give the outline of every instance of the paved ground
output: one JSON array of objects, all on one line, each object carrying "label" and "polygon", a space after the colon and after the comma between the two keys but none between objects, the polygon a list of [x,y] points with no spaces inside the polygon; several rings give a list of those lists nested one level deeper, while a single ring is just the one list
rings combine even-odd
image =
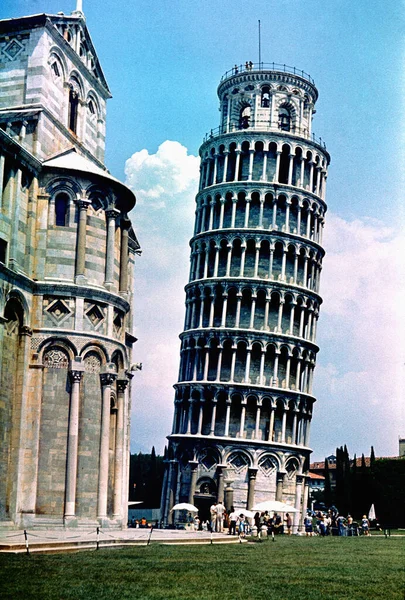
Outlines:
[{"label": "paved ground", "polygon": [[[239,543],[239,537],[225,534],[197,531],[146,529],[131,529],[124,530],[100,530],[98,537],[95,529],[90,531],[72,530],[27,530],[28,547],[31,552],[57,552],[93,549],[97,547],[97,539],[100,547],[140,545],[157,542],[162,543],[193,544],[200,543],[204,544],[217,543]],[[0,552],[10,552],[15,553],[26,552],[26,541],[23,531],[0,531]]]}]

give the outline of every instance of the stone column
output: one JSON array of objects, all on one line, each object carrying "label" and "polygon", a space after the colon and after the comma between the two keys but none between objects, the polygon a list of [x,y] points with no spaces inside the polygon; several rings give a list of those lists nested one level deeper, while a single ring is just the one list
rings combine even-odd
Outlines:
[{"label": "stone column", "polygon": [[272,441],[273,439],[274,427],[275,409],[274,407],[270,407],[270,417],[269,428],[268,437],[267,441]]},{"label": "stone column", "polygon": [[197,476],[198,472],[198,461],[189,461],[189,463],[191,471],[191,478],[190,485],[188,502],[191,504],[194,504],[194,497],[196,489]]},{"label": "stone column", "polygon": [[266,150],[264,150],[263,153],[263,166],[262,177],[262,181],[266,181],[267,164],[268,154]]},{"label": "stone column", "polygon": [[288,233],[290,230],[290,209],[291,201],[292,200],[288,199],[286,201],[286,208],[285,227],[285,231]]},{"label": "stone column", "polygon": [[254,439],[259,439],[259,430],[260,424],[261,410],[261,406],[262,405],[258,404],[256,410],[255,432],[254,436],[256,438]]},{"label": "stone column", "polygon": [[259,222],[259,228],[262,228],[263,226],[263,219],[264,207],[265,197],[264,199],[261,195],[260,199],[260,203]]},{"label": "stone column", "polygon": [[277,182],[279,182],[279,178],[280,164],[281,151],[277,150],[276,153],[276,162],[275,177],[274,181]]},{"label": "stone column", "polygon": [[222,229],[223,227],[224,211],[226,199],[222,197],[220,199],[220,214],[219,225],[219,229]]},{"label": "stone column", "polygon": [[234,228],[235,226],[236,212],[237,204],[237,200],[238,202],[237,196],[234,196],[232,199],[232,207],[231,224],[231,228]]},{"label": "stone column", "polygon": [[222,360],[222,356],[223,348],[219,347],[219,351],[218,358],[216,376],[216,381],[220,381],[221,374]]},{"label": "stone column", "polygon": [[204,403],[204,399],[202,398],[200,399],[199,414],[198,419],[197,434],[200,435],[201,435],[202,429],[203,417]]},{"label": "stone column", "polygon": [[255,503],[255,489],[256,477],[258,468],[254,467],[248,467],[248,483],[247,506],[247,510],[251,510]]},{"label": "stone column", "polygon": [[255,313],[256,305],[256,296],[252,296],[252,301],[250,317],[250,321],[249,328],[252,329],[254,328]]},{"label": "stone column", "polygon": [[123,219],[121,222],[121,233],[120,256],[120,265],[119,288],[119,292],[128,292],[128,264],[129,256],[128,258],[129,250],[129,228],[131,224],[129,219]]},{"label": "stone column", "polygon": [[122,511],[122,504],[123,500],[122,495],[124,471],[123,472],[124,454],[124,418],[125,392],[129,382],[123,371],[119,373],[117,381],[117,414],[116,437],[114,464],[114,488],[113,511],[113,518],[123,518]]},{"label": "stone column", "polygon": [[232,403],[231,399],[228,398],[226,401],[226,410],[225,425],[225,429],[224,433],[225,437],[228,437],[229,435],[230,412],[231,408],[231,403]]},{"label": "stone column", "polygon": [[217,469],[218,492],[217,499],[218,502],[224,502],[224,474],[223,472],[227,465],[223,464],[218,464]]},{"label": "stone column", "polygon": [[292,185],[293,167],[294,156],[295,155],[291,154],[289,156],[289,161],[288,180],[288,185]]},{"label": "stone column", "polygon": [[113,284],[114,280],[114,270],[115,248],[115,229],[116,219],[120,213],[117,209],[110,208],[105,211],[107,222],[107,231],[106,252],[105,275],[105,283],[106,287],[110,288]]},{"label": "stone column", "polygon": [[217,401],[218,400],[214,399],[212,401],[212,412],[211,419],[210,434],[212,437],[215,433],[216,415]]},{"label": "stone column", "polygon": [[241,260],[239,277],[243,277],[244,276],[244,272],[246,253],[246,244],[245,244],[241,246]]},{"label": "stone column", "polygon": [[239,170],[240,162],[241,149],[236,149],[235,152],[236,155],[235,168],[234,174],[233,181],[238,181]]},{"label": "stone column", "polygon": [[282,421],[281,439],[281,443],[285,443],[286,441],[286,428],[287,414],[287,410],[288,410],[285,406],[283,410]]},{"label": "stone column", "polygon": [[275,229],[276,227],[277,213],[277,201],[276,196],[273,201],[272,222],[272,229]]},{"label": "stone column", "polygon": [[77,475],[78,443],[79,421],[80,384],[84,369],[84,365],[80,362],[72,361],[69,374],[71,379],[70,406],[69,414],[68,433],[67,463],[66,468],[66,487],[65,508],[64,515],[65,519],[75,516],[76,491]]},{"label": "stone column", "polygon": [[86,244],[87,211],[88,207],[91,203],[86,197],[83,191],[83,196],[77,198],[76,202],[79,212],[77,236],[76,259],[75,282],[78,283],[85,281],[85,266]]},{"label": "stone column", "polygon": [[223,174],[222,183],[225,183],[227,178],[228,162],[229,152],[230,151],[226,150],[224,152],[224,169]]},{"label": "stone column", "polygon": [[301,207],[300,203],[298,203],[297,212],[297,234],[300,235],[301,235]]},{"label": "stone column", "polygon": [[225,294],[224,292],[223,297],[222,315],[221,320],[221,327],[225,327],[226,325],[227,304],[227,302],[228,296],[226,292]]},{"label": "stone column", "polygon": [[304,169],[305,159],[302,155],[301,159],[300,168],[300,181],[299,185],[302,189],[304,186]]},{"label": "stone column", "polygon": [[100,440],[99,461],[98,499],[97,508],[97,518],[107,518],[107,512],[108,477],[109,457],[109,445],[110,423],[111,401],[111,387],[117,375],[114,366],[105,366],[100,374],[102,389],[102,403],[101,426]]},{"label": "stone column", "polygon": [[246,198],[245,203],[246,201],[245,210],[245,215],[244,224],[244,228],[247,228],[249,224],[250,206],[251,199],[250,198]]},{"label": "stone column", "polygon": [[252,180],[253,172],[253,167],[254,155],[255,151],[254,149],[250,149],[249,152],[250,152],[249,161],[249,171],[248,178],[250,182]]},{"label": "stone column", "polygon": [[256,244],[255,253],[255,257],[254,274],[254,278],[257,278],[258,276],[258,271],[260,255],[260,244]]},{"label": "stone column", "polygon": [[296,481],[295,504],[295,509],[300,512],[294,513],[293,524],[293,532],[294,534],[298,533],[300,515],[301,513],[301,505],[302,491],[303,477],[300,475],[296,475]]},{"label": "stone column", "polygon": [[227,479],[225,481],[226,488],[225,486],[225,506],[228,512],[229,511],[233,505],[233,491],[234,491],[232,487],[233,480]]},{"label": "stone column", "polygon": [[245,422],[246,408],[247,401],[244,398],[241,403],[241,415],[240,426],[239,437],[243,439],[244,437]]},{"label": "stone column", "polygon": [[285,474],[284,472],[277,472],[276,496],[276,500],[282,502],[283,490],[283,485]]},{"label": "stone column", "polygon": [[234,382],[235,369],[236,359],[236,347],[232,347],[231,367],[230,380],[232,382]]}]

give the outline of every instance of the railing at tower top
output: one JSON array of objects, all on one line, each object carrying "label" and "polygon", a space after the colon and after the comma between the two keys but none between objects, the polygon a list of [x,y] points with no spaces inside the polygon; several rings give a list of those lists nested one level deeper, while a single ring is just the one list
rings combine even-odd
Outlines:
[{"label": "railing at tower top", "polygon": [[257,66],[250,61],[245,63],[245,65],[236,65],[225,73],[221,78],[221,84],[226,79],[232,76],[240,74],[246,74],[251,72],[270,71],[276,71],[296,75],[315,85],[313,78],[307,73],[302,70],[284,64],[274,63],[264,63],[262,62]]},{"label": "railing at tower top", "polygon": [[210,130],[203,138],[203,143],[204,143],[218,136],[229,133],[240,132],[248,132],[250,133],[255,131],[260,132],[282,132],[283,134],[300,136],[317,144],[326,150],[326,144],[321,137],[318,137],[314,134],[309,134],[306,128],[293,127],[289,130],[285,130],[277,124],[273,124],[268,121],[260,120],[251,120],[248,127],[233,123],[220,126]]}]

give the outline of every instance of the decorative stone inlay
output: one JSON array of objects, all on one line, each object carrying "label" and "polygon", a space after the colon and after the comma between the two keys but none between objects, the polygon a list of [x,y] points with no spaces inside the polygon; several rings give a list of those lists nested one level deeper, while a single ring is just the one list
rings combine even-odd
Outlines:
[{"label": "decorative stone inlay", "polygon": [[227,461],[227,464],[231,467],[238,473],[247,467],[248,467],[249,463],[248,459],[241,453],[237,452],[235,452],[230,455]]},{"label": "decorative stone inlay", "polygon": [[62,350],[56,349],[50,349],[44,354],[43,361],[44,366],[48,368],[63,369],[68,369],[69,363],[68,357]]},{"label": "decorative stone inlay", "polygon": [[3,48],[3,52],[9,60],[15,60],[24,48],[24,46],[20,41],[16,39],[11,39],[6,46]]},{"label": "decorative stone inlay", "polygon": [[86,316],[94,328],[98,328],[104,319],[104,315],[102,311],[99,306],[95,305],[92,305],[89,310],[86,311]]},{"label": "decorative stone inlay", "polygon": [[205,453],[202,458],[201,457],[200,463],[204,468],[207,471],[213,468],[217,463],[217,462],[214,457],[211,453]]},{"label": "decorative stone inlay", "polygon": [[85,372],[92,373],[99,373],[101,368],[101,360],[97,355],[92,353],[93,354],[89,354],[85,357],[84,362]]},{"label": "decorative stone inlay", "polygon": [[268,476],[277,470],[277,465],[275,461],[275,460],[268,456],[261,458],[259,462],[259,467],[262,472],[267,476]]},{"label": "decorative stone inlay", "polygon": [[117,337],[120,336],[122,328],[123,322],[123,316],[121,312],[115,310],[114,313],[114,317],[113,324],[114,332]]},{"label": "decorative stone inlay", "polygon": [[61,324],[66,318],[72,314],[72,312],[66,304],[62,299],[58,299],[53,302],[46,308],[46,312],[50,315],[53,321],[57,324]]},{"label": "decorative stone inlay", "polygon": [[40,345],[46,338],[46,336],[33,336],[31,339],[31,350],[36,351],[37,351]]}]

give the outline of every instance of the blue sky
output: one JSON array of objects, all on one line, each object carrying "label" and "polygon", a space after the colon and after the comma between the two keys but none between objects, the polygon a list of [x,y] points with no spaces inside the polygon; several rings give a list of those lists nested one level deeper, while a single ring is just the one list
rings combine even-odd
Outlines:
[{"label": "blue sky", "polygon": [[[149,451],[153,444],[160,453],[171,426],[174,384],[177,380],[179,336],[183,326],[184,304],[183,288],[188,278],[188,240],[192,234],[198,148],[206,131],[217,126],[219,116],[216,89],[222,74],[236,63],[258,60],[257,20],[261,20],[263,61],[284,63],[304,70],[313,76],[320,95],[312,130],[325,140],[332,158],[327,185],[328,214],[325,240],[326,252],[320,290],[324,298],[318,330],[319,352],[314,382],[317,399],[310,438],[315,457],[320,459],[345,442],[351,453],[367,453],[373,443],[377,455],[396,455],[399,435],[405,436],[404,367],[404,263],[403,156],[404,35],[405,8],[402,0],[260,0],[248,2],[238,0],[111,1],[84,0],[84,14],[113,96],[108,105],[106,163],[111,172],[133,186],[139,201],[132,217],[144,252],[136,267],[136,346],[134,358],[144,364],[144,369],[134,380],[132,450]],[[0,18],[45,12],[73,11],[75,0],[2,0]]]}]

